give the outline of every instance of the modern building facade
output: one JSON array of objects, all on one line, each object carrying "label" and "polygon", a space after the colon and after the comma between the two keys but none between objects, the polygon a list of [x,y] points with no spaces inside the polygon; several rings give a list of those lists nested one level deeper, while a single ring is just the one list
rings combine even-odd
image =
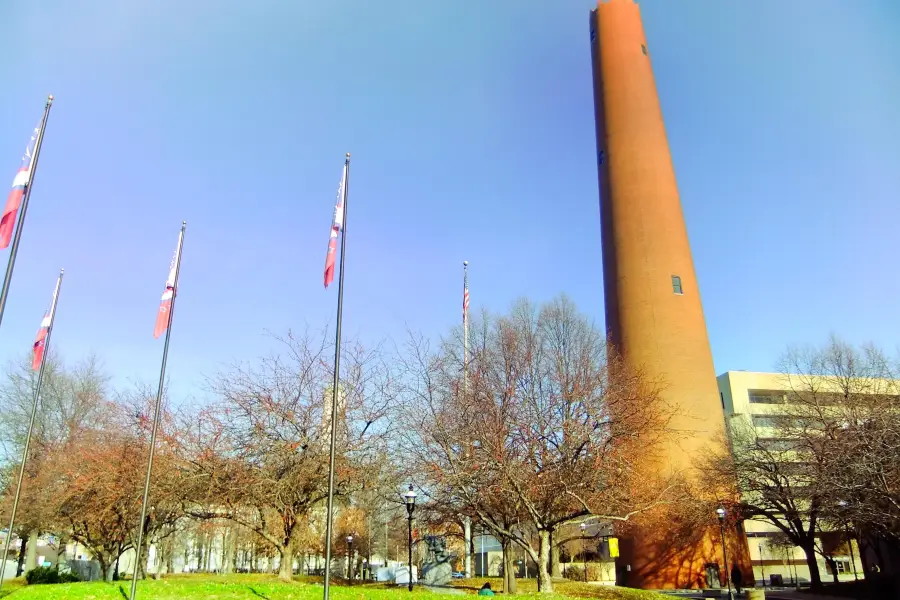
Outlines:
[{"label": "modern building facade", "polygon": [[[739,371],[729,371],[717,377],[721,403],[729,429],[734,430],[750,431],[762,441],[771,440],[774,449],[783,441],[779,436],[779,430],[773,426],[784,411],[785,404],[789,401],[792,386],[790,377],[782,374]],[[747,519],[744,523],[755,580],[771,585],[773,577],[787,585],[793,583],[809,583],[810,572],[805,555],[799,547],[781,545],[774,543],[779,537],[779,530],[768,521]],[[863,578],[863,567],[858,546],[854,540],[849,547],[840,545],[834,557],[839,580],[846,581]],[[817,559],[822,580],[833,580],[832,568],[820,555]],[[828,382],[822,382],[824,388]]]},{"label": "modern building facade", "polygon": [[[606,323],[611,341],[627,363],[642,370],[650,379],[661,383],[664,399],[680,409],[671,426],[676,431],[657,453],[658,458],[647,465],[648,475],[678,472],[691,473],[713,445],[724,439],[723,415],[691,251],[651,63],[652,51],[644,32],[638,4],[631,0],[604,0],[590,13],[590,37],[593,73],[601,221]],[[657,527],[640,528],[623,541],[618,567],[620,584],[648,588],[683,588],[706,587],[710,569],[722,561],[718,530],[711,530],[686,546],[673,546],[671,534]],[[747,555],[736,548],[739,559]]]}]

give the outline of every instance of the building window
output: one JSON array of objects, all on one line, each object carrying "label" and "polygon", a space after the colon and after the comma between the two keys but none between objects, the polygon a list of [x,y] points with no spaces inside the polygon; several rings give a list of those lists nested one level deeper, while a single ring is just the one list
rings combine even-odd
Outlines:
[{"label": "building window", "polygon": [[646,46],[645,44],[641,44],[641,48],[642,52],[644,55],[648,55],[648,51]]},{"label": "building window", "polygon": [[785,395],[783,391],[769,390],[749,390],[748,394],[750,403],[755,404],[781,404],[785,403]]},{"label": "building window", "polygon": [[672,275],[671,279],[672,279],[673,292],[676,294],[681,295],[683,294],[682,282],[681,281],[680,276]]}]

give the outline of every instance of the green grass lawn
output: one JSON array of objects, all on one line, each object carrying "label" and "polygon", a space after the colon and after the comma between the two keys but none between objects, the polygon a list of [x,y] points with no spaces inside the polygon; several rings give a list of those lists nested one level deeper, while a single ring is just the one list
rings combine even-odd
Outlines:
[{"label": "green grass lawn", "polygon": [[[173,600],[177,599],[214,600],[317,600],[322,598],[322,585],[308,578],[299,578],[295,583],[285,583],[270,575],[174,575],[158,581],[139,581],[137,597],[141,600]],[[101,582],[28,586],[20,579],[4,582],[0,595],[12,600],[127,600],[130,589],[130,581],[110,583]],[[576,598],[595,598],[609,600],[656,600],[664,597],[653,593],[563,581],[554,582],[558,594],[540,597],[555,600],[566,600]],[[434,599],[448,596],[424,590],[416,590],[411,594],[402,589],[382,584],[359,584],[352,586],[332,585],[331,597],[337,600],[381,600],[409,598],[413,600]],[[485,580],[456,580],[454,586],[473,595]],[[534,580],[517,580],[519,596],[536,597]],[[502,588],[501,580],[489,580],[496,591]]]}]

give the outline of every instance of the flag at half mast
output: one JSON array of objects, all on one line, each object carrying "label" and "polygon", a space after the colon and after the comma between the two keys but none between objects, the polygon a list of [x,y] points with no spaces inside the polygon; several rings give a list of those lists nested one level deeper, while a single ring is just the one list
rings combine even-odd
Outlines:
[{"label": "flag at half mast", "polygon": [[329,284],[333,282],[335,268],[337,249],[337,239],[343,228],[344,208],[344,192],[346,184],[348,167],[345,162],[337,195],[336,203],[326,257],[324,276],[324,283],[326,290]]},{"label": "flag at half mast", "polygon": [[0,218],[0,250],[8,247],[12,237],[18,211],[25,193],[26,187],[30,184],[32,160],[40,128],[40,124],[33,132],[22,159],[22,163],[14,178],[12,186],[7,202]]},{"label": "flag at half mast", "polygon": [[171,263],[168,277],[166,283],[165,291],[163,292],[154,330],[154,338],[159,338],[167,329],[169,324],[172,301],[175,294],[176,278],[177,270],[179,262],[179,255],[182,247],[183,231],[179,235],[178,243]]},{"label": "flag at half mast", "polygon": [[33,370],[39,370],[44,356],[46,341],[53,319],[53,314],[56,304],[56,299],[59,289],[59,285],[57,284],[49,307],[45,313],[40,324],[40,327],[33,345],[33,357],[32,366]]}]

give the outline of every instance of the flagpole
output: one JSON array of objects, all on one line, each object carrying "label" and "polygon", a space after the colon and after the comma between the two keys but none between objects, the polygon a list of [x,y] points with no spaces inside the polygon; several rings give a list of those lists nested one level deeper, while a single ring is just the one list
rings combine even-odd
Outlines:
[{"label": "flagpole", "polygon": [[168,352],[169,348],[175,304],[178,294],[178,283],[186,222],[183,220],[176,256],[175,273],[172,298],[168,311],[168,320],[162,358],[158,388],[155,404],[154,415],[148,454],[148,460],[140,518],[138,525],[138,532],[137,545],[135,549],[135,560],[132,577],[130,593],[130,600],[134,600],[136,595],[136,587],[141,556],[146,517],[156,440],[159,424]]},{"label": "flagpole", "polygon": [[330,449],[328,479],[328,484],[325,551],[324,600],[329,600],[330,596],[331,551],[332,533],[334,484],[339,381],[342,316],[343,290],[346,243],[347,207],[350,167],[350,153],[347,153],[345,159],[345,179],[343,189],[343,215],[341,231],[341,251],[339,273],[334,368],[331,413]]},{"label": "flagpole", "polygon": [[[468,318],[468,305],[469,301],[468,290],[468,261],[463,261],[464,273],[464,296],[463,319],[463,351],[464,397],[468,397],[468,355],[469,351]],[[471,518],[467,516],[464,519],[465,564],[464,565],[466,577],[472,577],[471,544]]]},{"label": "flagpole", "polygon": [[463,261],[464,271],[464,300],[463,323],[463,348],[464,354],[463,358],[464,378],[464,393],[468,393],[468,365],[469,343],[468,326],[469,328],[468,309],[468,261]]},{"label": "flagpole", "polygon": [[53,96],[49,95],[45,105],[45,109],[35,143],[34,154],[29,165],[29,174],[12,240],[9,259],[0,293],[0,322],[2,322],[6,302],[17,255],[18,248],[28,206],[45,130],[53,100]]},{"label": "flagpole", "polygon": [[3,555],[3,559],[0,563],[0,591],[2,587],[6,565],[21,491],[30,443],[33,432],[38,404],[41,391],[46,360],[49,352],[50,340],[56,315],[56,311],[64,270],[61,269],[58,278],[50,311],[50,321],[43,344],[43,352],[39,369],[36,387],[33,400],[32,409],[21,461],[16,490],[13,503],[9,526],[7,533]]}]

